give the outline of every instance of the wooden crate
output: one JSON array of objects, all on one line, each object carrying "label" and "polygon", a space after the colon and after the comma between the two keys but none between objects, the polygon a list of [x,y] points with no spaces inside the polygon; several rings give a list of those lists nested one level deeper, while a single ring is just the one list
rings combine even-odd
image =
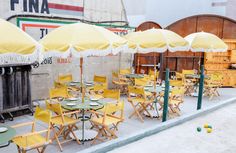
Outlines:
[{"label": "wooden crate", "polygon": [[231,65],[236,63],[236,39],[224,39],[225,42],[228,46],[229,47],[227,52],[213,53],[205,53],[204,59],[204,63],[206,72],[206,74],[211,74],[217,72],[221,73],[223,76],[223,86],[231,86],[235,87],[236,85],[236,69],[230,69]]}]

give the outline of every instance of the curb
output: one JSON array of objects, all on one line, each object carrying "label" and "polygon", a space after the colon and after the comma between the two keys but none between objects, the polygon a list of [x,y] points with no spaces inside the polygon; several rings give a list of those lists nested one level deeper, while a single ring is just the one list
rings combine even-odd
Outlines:
[{"label": "curb", "polygon": [[187,121],[191,120],[195,118],[209,113],[216,110],[233,103],[236,102],[236,96],[235,98],[231,98],[227,100],[213,106],[208,107],[205,109],[200,110],[188,115],[186,115],[173,119],[169,120],[165,122],[144,130],[137,132],[127,136],[118,138],[107,142],[96,145],[78,152],[79,153],[104,153],[112,150],[116,148],[121,147],[133,142],[152,135],[164,130],[183,123]]}]

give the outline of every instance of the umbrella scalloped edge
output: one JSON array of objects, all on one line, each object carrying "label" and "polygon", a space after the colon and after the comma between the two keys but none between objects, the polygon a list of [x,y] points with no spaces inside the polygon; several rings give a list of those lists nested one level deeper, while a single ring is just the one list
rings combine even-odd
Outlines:
[{"label": "umbrella scalloped edge", "polygon": [[41,62],[42,60],[43,59],[41,53],[40,55],[40,50],[38,46],[35,51],[31,54],[24,55],[15,53],[8,53],[0,54],[0,64],[1,66],[8,65],[17,65],[28,64],[32,64],[36,62],[37,61]]}]

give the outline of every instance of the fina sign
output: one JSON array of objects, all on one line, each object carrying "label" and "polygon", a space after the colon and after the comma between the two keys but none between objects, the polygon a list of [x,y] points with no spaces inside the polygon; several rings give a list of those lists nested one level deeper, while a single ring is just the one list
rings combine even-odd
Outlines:
[{"label": "fina sign", "polygon": [[84,9],[83,4],[83,0],[10,0],[10,10],[13,11],[21,12],[25,13],[48,14],[66,15],[79,16],[83,16]]}]

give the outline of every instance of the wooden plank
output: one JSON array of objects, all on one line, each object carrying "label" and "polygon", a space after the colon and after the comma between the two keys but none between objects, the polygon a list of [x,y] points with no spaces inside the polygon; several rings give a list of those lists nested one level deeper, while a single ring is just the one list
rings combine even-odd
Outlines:
[{"label": "wooden plank", "polygon": [[197,31],[200,32],[202,31],[212,33],[216,35],[221,38],[222,38],[223,34],[222,31],[223,27],[223,23],[224,19],[222,18],[210,16],[200,16],[199,18],[198,16],[197,25]]}]

